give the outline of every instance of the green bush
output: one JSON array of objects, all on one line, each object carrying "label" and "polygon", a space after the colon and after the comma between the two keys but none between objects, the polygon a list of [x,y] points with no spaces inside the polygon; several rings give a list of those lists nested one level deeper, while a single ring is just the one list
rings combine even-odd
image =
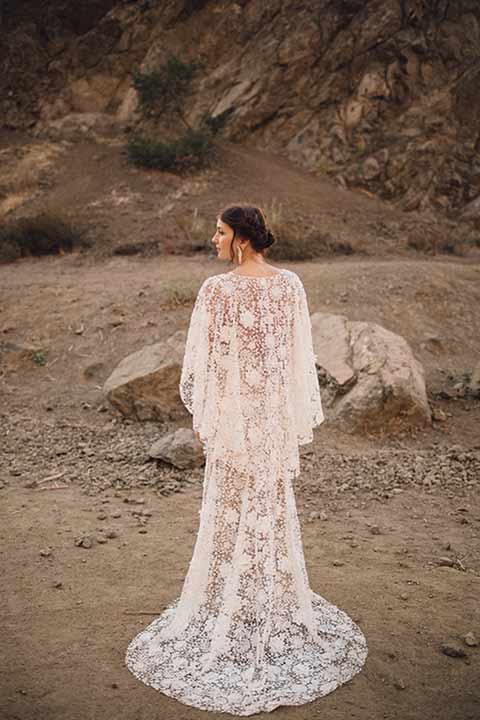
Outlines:
[{"label": "green bush", "polygon": [[194,75],[199,66],[197,62],[185,63],[175,56],[170,56],[166,63],[160,70],[147,73],[143,73],[139,71],[132,73],[133,85],[138,93],[140,110],[145,113],[158,114],[172,108],[178,111],[183,97],[189,89]]},{"label": "green bush", "polygon": [[144,167],[166,170],[170,169],[174,166],[176,158],[176,151],[175,142],[170,143],[156,140],[137,135],[129,137],[127,145],[127,155],[128,159],[132,164]]},{"label": "green bush", "polygon": [[196,128],[191,127],[184,116],[182,106],[183,98],[189,89],[193,77],[200,64],[196,62],[185,63],[175,56],[170,56],[166,64],[157,71],[149,73],[137,72],[133,74],[133,84],[138,93],[140,110],[150,115],[156,115],[169,110],[174,111],[187,129],[185,133],[174,140],[164,141],[136,134],[131,136],[127,143],[127,155],[129,162],[142,167],[169,170],[204,165],[213,149],[212,139],[224,126],[231,111],[231,109],[213,118],[205,112]]},{"label": "green bush", "polygon": [[188,131],[176,141],[176,146],[177,164],[185,164],[190,165],[198,163],[202,164],[207,157],[212,147],[212,142],[209,134],[202,130],[195,130],[193,129]]},{"label": "green bush", "polygon": [[176,140],[166,142],[136,135],[129,138],[127,149],[128,160],[133,164],[144,167],[164,170],[179,169],[183,167],[200,166],[205,163],[212,148],[211,136],[202,130],[196,130],[190,129],[182,136]]}]

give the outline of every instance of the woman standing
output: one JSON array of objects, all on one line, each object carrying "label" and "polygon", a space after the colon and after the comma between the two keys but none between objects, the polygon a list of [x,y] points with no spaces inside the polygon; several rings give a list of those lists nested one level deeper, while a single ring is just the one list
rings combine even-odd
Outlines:
[{"label": "woman standing", "polygon": [[203,709],[249,715],[284,705],[299,705],[329,693],[360,671],[369,652],[363,632],[346,613],[309,588],[292,483],[300,471],[298,446],[313,441],[313,428],[324,422],[306,294],[299,276],[293,271],[275,268],[265,261],[265,251],[275,240],[259,207],[242,204],[228,206],[219,215],[213,240],[220,259],[235,261],[237,269],[207,278],[199,290],[190,320],[179,389],[206,457],[200,524],[194,552],[180,597],[129,644],[126,661],[129,668],[141,681],[183,702]]}]

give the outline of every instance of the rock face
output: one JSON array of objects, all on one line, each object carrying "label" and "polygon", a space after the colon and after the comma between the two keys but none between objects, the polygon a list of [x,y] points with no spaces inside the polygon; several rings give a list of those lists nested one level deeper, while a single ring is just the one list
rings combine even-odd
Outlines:
[{"label": "rock face", "polygon": [[123,415],[141,420],[163,420],[174,419],[184,416],[186,411],[180,401],[178,388],[181,365],[183,358],[186,336],[186,332],[180,329],[166,341],[147,346],[123,359],[104,384],[103,390],[107,398]]},{"label": "rock face", "polygon": [[[336,177],[342,186],[362,188],[396,202],[406,210],[430,208],[458,212],[468,207],[465,219],[478,220],[476,199],[480,196],[480,124],[480,5],[477,0],[316,0],[315,4],[256,0],[218,3],[170,0],[160,3],[98,0],[88,3],[88,11],[64,0],[48,3],[48,13],[40,0],[3,3],[3,31],[0,35],[0,58],[3,70],[0,80],[0,116],[7,128],[35,127],[38,133],[48,131],[49,124],[73,113],[105,113],[133,127],[141,123],[131,79],[132,69],[156,70],[173,53],[184,60],[201,59],[202,65],[185,106],[185,115],[192,124],[205,112],[214,116],[230,112],[224,132],[227,138],[249,142],[286,155],[312,170]],[[167,116],[160,132],[176,129]]]},{"label": "rock face", "polygon": [[330,407],[329,418],[336,420],[346,429],[361,429],[365,427],[379,427],[404,423],[409,426],[425,426],[432,421],[426,393],[423,367],[415,358],[407,342],[401,337],[374,323],[350,321],[344,316],[322,313],[316,313],[311,316],[313,340],[318,364],[326,374],[326,384],[322,394],[326,404]]}]

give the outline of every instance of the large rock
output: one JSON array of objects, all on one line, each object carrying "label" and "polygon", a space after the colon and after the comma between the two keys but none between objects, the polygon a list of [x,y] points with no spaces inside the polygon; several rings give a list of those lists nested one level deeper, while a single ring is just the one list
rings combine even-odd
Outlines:
[{"label": "large rock", "polygon": [[344,316],[325,313],[314,313],[311,318],[314,347],[318,365],[326,372],[327,382],[322,395],[330,408],[329,417],[338,420],[345,429],[357,429],[402,424],[421,427],[431,423],[431,414],[426,393],[423,367],[415,357],[405,339],[374,323],[350,321]]},{"label": "large rock", "polygon": [[186,412],[180,400],[178,387],[185,346],[186,331],[179,330],[167,340],[147,346],[123,359],[104,384],[103,390],[107,398],[123,415],[141,420],[171,420],[184,416]]},{"label": "large rock", "polygon": [[[425,388],[424,371],[405,339],[373,323],[350,321],[344,316],[325,313],[316,313],[311,316],[313,341],[317,364],[325,373],[326,381],[322,390],[322,398],[329,409],[329,420],[335,420],[346,430],[357,430],[390,425],[396,427],[403,425],[421,427],[431,423],[431,415]],[[179,397],[178,387],[185,346],[186,330],[180,330],[165,341],[148,346],[122,360],[104,384],[104,391],[108,399],[123,415],[141,420],[171,420],[186,416],[186,411]],[[168,436],[155,445],[155,455],[175,464],[192,461],[191,435]]]}]

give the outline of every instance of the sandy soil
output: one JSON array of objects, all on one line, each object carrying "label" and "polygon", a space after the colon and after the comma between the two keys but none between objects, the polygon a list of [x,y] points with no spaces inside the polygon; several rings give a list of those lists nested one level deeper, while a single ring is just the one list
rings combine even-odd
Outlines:
[{"label": "sandy soil", "polygon": [[[122,498],[109,491],[96,498],[85,496],[75,487],[57,491],[28,490],[13,484],[2,492],[1,556],[4,569],[4,619],[2,683],[3,718],[82,720],[86,718],[201,718],[203,712],[180,704],[139,683],[123,666],[123,655],[129,640],[179,593],[193,548],[198,522],[200,487],[164,499],[149,493],[145,499],[152,516],[146,533],[141,533]],[[478,595],[480,588],[478,549],[480,510],[478,499],[461,502],[457,499],[408,491],[383,503],[364,504],[348,497],[334,503],[325,496],[320,504],[328,519],[306,521],[312,504],[299,497],[307,565],[313,589],[348,612],[363,629],[369,644],[369,656],[362,672],[335,692],[303,707],[274,711],[280,718],[378,718],[472,720],[478,717],[480,698],[477,679],[480,671],[479,647],[468,647],[459,639],[472,630],[478,634]],[[97,532],[106,523],[119,537],[89,549],[74,546],[74,536],[84,531]],[[440,642],[455,639],[467,652],[464,658],[449,657],[440,652]],[[439,557],[460,555],[468,571],[437,565]],[[371,534],[371,525],[379,525],[380,534]]]},{"label": "sandy soil", "polygon": [[[102,397],[102,384],[122,357],[187,325],[195,293],[205,277],[231,268],[205,257],[93,257],[74,254],[0,266],[1,433],[0,500],[3,638],[1,678],[1,720],[138,720],[206,717],[205,713],[180,704],[143,685],[124,668],[123,659],[128,640],[179,594],[196,537],[201,494],[202,468],[186,473],[145,461],[149,442],[176,425],[190,426],[189,415],[173,423],[140,425],[123,421]],[[468,632],[480,639],[478,600],[480,588],[480,403],[457,390],[480,356],[480,264],[472,258],[355,256],[304,263],[282,263],[300,274],[305,284],[311,312],[326,311],[377,322],[405,337],[424,366],[430,405],[445,415],[428,430],[361,436],[340,432],[327,418],[303,456],[303,472],[296,489],[311,587],[349,613],[362,626],[370,646],[365,670],[333,693],[303,707],[276,709],[276,718],[384,720],[476,720],[480,715],[480,646],[465,642]],[[465,655],[452,658],[441,651],[441,642],[453,642]],[[310,186],[301,199],[312,212],[319,197]],[[271,181],[286,199],[289,187],[272,173]],[[349,209],[362,217],[364,200],[356,197]],[[76,543],[87,535],[94,539],[90,549]],[[377,219],[391,212],[374,204]],[[185,300],[173,299],[180,289]]]}]

